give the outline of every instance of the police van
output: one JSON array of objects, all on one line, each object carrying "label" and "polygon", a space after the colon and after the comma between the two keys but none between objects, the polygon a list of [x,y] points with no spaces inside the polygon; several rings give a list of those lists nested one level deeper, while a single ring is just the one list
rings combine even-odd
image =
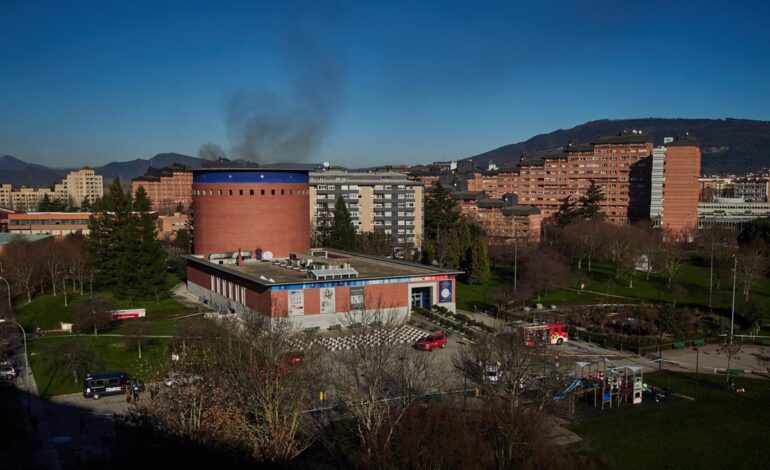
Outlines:
[{"label": "police van", "polygon": [[91,398],[98,400],[101,396],[124,394],[130,385],[129,375],[120,371],[113,372],[93,373],[86,373],[84,381],[83,397],[87,398]]}]

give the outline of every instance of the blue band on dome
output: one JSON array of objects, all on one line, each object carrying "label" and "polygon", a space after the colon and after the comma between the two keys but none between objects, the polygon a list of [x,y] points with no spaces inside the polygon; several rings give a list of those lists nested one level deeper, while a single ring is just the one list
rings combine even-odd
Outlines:
[{"label": "blue band on dome", "polygon": [[217,183],[288,183],[307,184],[309,180],[308,172],[274,171],[202,171],[198,170],[194,174],[193,182],[196,184]]}]

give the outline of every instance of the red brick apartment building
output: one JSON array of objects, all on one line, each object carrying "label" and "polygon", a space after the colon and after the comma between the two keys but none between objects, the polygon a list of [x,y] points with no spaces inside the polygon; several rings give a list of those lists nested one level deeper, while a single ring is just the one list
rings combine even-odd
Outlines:
[{"label": "red brick apartment building", "polygon": [[517,194],[519,203],[535,206],[540,209],[544,219],[554,216],[567,201],[574,203],[586,192],[592,180],[603,188],[606,200],[600,206],[606,220],[617,223],[623,223],[648,216],[649,206],[649,160],[653,147],[651,139],[640,131],[627,131],[614,136],[600,137],[588,144],[572,143],[565,148],[551,152],[541,157],[522,156],[518,165],[487,173],[475,173],[473,179],[468,181],[468,191],[485,191],[490,197],[498,198],[507,193]]},{"label": "red brick apartment building", "polygon": [[663,146],[655,148],[652,156],[650,217],[654,225],[672,232],[692,231],[698,227],[698,215],[697,210],[700,197],[700,184],[699,180],[701,163],[701,153],[696,139],[691,136],[685,136],[675,140],[667,138]]},{"label": "red brick apartment building", "polygon": [[482,227],[486,231],[488,246],[512,245],[517,241],[522,244],[536,243],[540,242],[541,228],[541,219],[540,210],[533,206],[517,204],[515,196],[510,194],[501,199],[491,199],[483,192],[475,192],[467,191],[453,193],[453,198],[457,203],[461,213]]},{"label": "red brick apartment building", "polygon": [[135,194],[139,187],[143,187],[152,203],[152,210],[165,214],[173,214],[178,205],[182,204],[186,210],[192,204],[192,190],[193,176],[191,171],[184,165],[175,164],[170,167],[158,168],[149,167],[145,175],[132,179],[132,193]]}]

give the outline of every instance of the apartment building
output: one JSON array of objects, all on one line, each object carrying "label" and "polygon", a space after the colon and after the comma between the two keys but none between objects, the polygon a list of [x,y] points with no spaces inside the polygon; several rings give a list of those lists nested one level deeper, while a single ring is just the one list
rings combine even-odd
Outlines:
[{"label": "apartment building", "polygon": [[656,147],[653,152],[650,185],[651,190],[650,211],[649,216],[655,226],[674,232],[690,231],[698,227],[698,205],[700,197],[700,187],[699,178],[701,163],[701,154],[697,141],[694,137],[687,135],[677,139],[665,138],[663,146]]},{"label": "apartment building", "polygon": [[70,172],[63,180],[52,188],[32,188],[22,187],[16,190],[9,184],[0,184],[0,206],[22,211],[34,211],[46,196],[52,200],[66,201],[70,207],[82,207],[84,199],[92,202],[104,196],[103,176],[95,174],[94,170],[86,167],[80,170]]},{"label": "apartment building", "polygon": [[768,190],[770,186],[768,175],[757,175],[751,174],[741,177],[735,178],[733,185],[733,197],[738,198],[742,198],[747,202],[768,202]]},{"label": "apartment building", "polygon": [[766,218],[770,217],[770,203],[766,202],[749,202],[741,198],[735,198],[717,197],[711,202],[702,202],[698,204],[698,228],[704,228],[718,226],[730,228],[736,230],[741,230],[752,221],[761,218]]},{"label": "apartment building", "polygon": [[507,193],[516,194],[520,203],[534,206],[540,209],[544,219],[552,217],[568,202],[575,203],[586,192],[592,181],[602,188],[606,199],[599,205],[606,221],[621,223],[647,217],[649,208],[649,160],[653,147],[651,139],[640,131],[625,131],[617,135],[600,137],[588,144],[572,142],[566,148],[558,149],[540,157],[523,155],[518,165],[485,172],[476,172],[468,183],[468,191],[483,191],[493,198],[498,198]]},{"label": "apartment building", "polygon": [[478,192],[464,191],[451,194],[462,214],[472,221],[480,225],[486,232],[487,242],[490,247],[497,246],[512,245],[516,243],[524,244],[539,243],[541,234],[541,219],[540,210],[530,205],[519,205],[515,195],[506,195],[500,199],[489,198],[484,192]]},{"label": "apartment building", "polygon": [[152,210],[169,215],[173,214],[180,204],[186,209],[190,207],[192,200],[193,173],[185,165],[174,164],[170,167],[158,168],[150,167],[144,175],[132,179],[132,193],[135,194],[139,187],[143,187],[152,203]]},{"label": "apartment building", "polygon": [[8,232],[16,234],[43,235],[64,236],[76,233],[89,234],[88,223],[91,213],[87,212],[31,212],[29,213],[22,213],[10,214],[8,218]]},{"label": "apartment building", "polygon": [[351,172],[333,169],[325,171],[310,172],[310,211],[311,225],[316,228],[331,224],[337,199],[341,196],[347,205],[354,225],[359,233],[366,232],[379,231],[389,236],[395,256],[403,256],[411,250],[420,247],[423,230],[423,186],[418,182],[409,180],[404,173],[388,171],[384,172]]}]

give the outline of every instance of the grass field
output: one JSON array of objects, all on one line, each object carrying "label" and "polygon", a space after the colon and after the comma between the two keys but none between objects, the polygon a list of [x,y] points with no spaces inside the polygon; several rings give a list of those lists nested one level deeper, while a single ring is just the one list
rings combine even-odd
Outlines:
[{"label": "grass field", "polygon": [[29,342],[29,350],[32,368],[39,392],[44,397],[62,394],[82,392],[82,378],[75,382],[71,371],[51,368],[46,360],[51,356],[46,351],[58,342],[83,341],[91,346],[97,351],[102,364],[100,371],[118,370],[126,372],[145,381],[157,380],[160,378],[159,365],[168,355],[168,339],[153,339],[149,344],[142,348],[142,359],[138,359],[138,352],[128,350],[125,339],[120,337],[92,336],[64,336],[60,337],[44,337]]},{"label": "grass field", "polygon": [[[767,463],[767,431],[770,420],[770,381],[742,378],[735,378],[736,386],[746,388],[745,395],[725,391],[725,377],[700,375],[698,400],[643,407],[618,415],[611,414],[575,424],[572,429],[586,439],[578,445],[596,453],[608,456],[622,469],[663,468],[764,468]],[[685,394],[694,396],[694,376],[690,374],[664,373],[646,374],[645,380],[658,386],[670,385]]]},{"label": "grass field", "polygon": [[[693,254],[688,261],[683,264],[669,289],[666,279],[661,275],[653,273],[648,277],[643,273],[636,273],[633,278],[633,288],[629,287],[628,279],[615,279],[613,267],[606,264],[594,262],[592,272],[573,270],[565,288],[545,293],[539,300],[534,296],[529,303],[541,302],[545,305],[575,305],[605,303],[667,302],[682,305],[699,306],[701,310],[708,309],[709,297],[709,270],[708,259]],[[479,310],[491,308],[496,290],[503,286],[512,282],[512,274],[510,267],[498,265],[489,281],[483,285],[468,285],[458,281],[457,286],[457,304],[458,308],[472,311],[474,303]],[[719,288],[713,292],[712,301],[715,309],[729,310],[732,292],[732,279],[729,272],[723,272]],[[762,311],[770,313],[770,278],[762,277],[755,284],[751,292],[751,300],[757,303]],[[739,314],[747,308],[742,296],[739,285],[736,300],[736,310]],[[585,291],[577,292],[581,283],[585,285]],[[526,273],[522,273],[519,279],[526,280]]]}]

